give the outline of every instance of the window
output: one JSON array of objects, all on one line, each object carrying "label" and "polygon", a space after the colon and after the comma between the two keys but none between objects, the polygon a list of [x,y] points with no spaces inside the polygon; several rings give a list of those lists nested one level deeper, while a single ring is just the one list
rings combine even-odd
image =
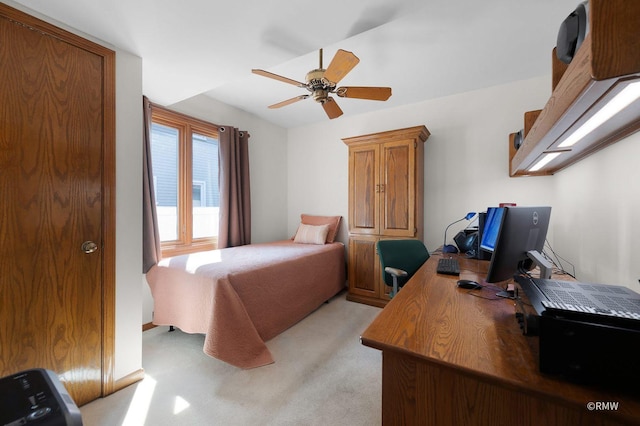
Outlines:
[{"label": "window", "polygon": [[163,256],[171,256],[216,248],[217,243],[219,210],[218,159],[218,130],[215,125],[155,106],[152,111],[151,146],[158,224]]},{"label": "window", "polygon": [[205,189],[206,182],[202,181],[197,181],[193,180],[193,188],[192,197],[194,209],[196,207],[202,207],[206,206],[206,193]]}]

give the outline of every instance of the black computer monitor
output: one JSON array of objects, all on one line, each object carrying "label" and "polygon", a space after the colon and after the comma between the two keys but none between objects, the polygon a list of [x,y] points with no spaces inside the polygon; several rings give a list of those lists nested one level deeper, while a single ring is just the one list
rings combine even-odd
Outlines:
[{"label": "black computer monitor", "polygon": [[[489,283],[497,283],[510,279],[520,270],[529,270],[538,265],[541,269],[541,278],[550,278],[551,266],[542,256],[550,219],[551,207],[505,207],[496,210],[494,220],[487,223],[481,244],[486,251],[493,245],[493,252],[486,280]],[[499,222],[499,231],[495,234],[493,228]],[[492,235],[496,236],[492,242]]]}]

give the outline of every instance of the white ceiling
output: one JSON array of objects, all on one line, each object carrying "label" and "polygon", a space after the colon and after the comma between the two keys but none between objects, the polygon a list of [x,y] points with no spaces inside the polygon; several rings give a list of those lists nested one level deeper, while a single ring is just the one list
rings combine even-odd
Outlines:
[{"label": "white ceiling", "polygon": [[402,105],[551,73],[551,53],[560,23],[575,7],[579,0],[283,0],[235,0],[220,2],[206,0],[16,0],[22,5],[141,57],[143,65],[143,91],[152,101],[166,106],[202,94],[251,113],[283,127],[289,128],[328,120],[320,105],[309,99],[275,110],[267,109],[268,105],[306,93],[305,89],[252,74],[251,68],[261,68],[302,82],[307,71],[318,67],[318,49],[323,47],[325,68],[338,48],[352,51],[361,61],[339,84],[345,86],[388,86],[393,88],[393,96],[386,102],[337,98],[345,116]]}]

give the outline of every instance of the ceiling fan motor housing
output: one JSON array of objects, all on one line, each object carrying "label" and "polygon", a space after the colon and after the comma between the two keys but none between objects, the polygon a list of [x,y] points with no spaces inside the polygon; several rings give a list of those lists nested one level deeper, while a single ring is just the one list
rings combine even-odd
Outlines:
[{"label": "ceiling fan motor housing", "polygon": [[335,88],[335,84],[330,82],[324,77],[325,69],[316,69],[307,73],[306,77],[307,87],[308,90],[313,93],[314,100],[318,102],[323,103],[327,100],[329,93]]}]

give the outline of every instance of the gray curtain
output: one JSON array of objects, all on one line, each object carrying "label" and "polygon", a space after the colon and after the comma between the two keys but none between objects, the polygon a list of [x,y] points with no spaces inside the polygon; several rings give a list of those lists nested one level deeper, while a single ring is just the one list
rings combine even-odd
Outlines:
[{"label": "gray curtain", "polygon": [[153,173],[151,159],[151,104],[147,98],[143,96],[143,112],[144,122],[143,145],[143,273],[147,273],[152,266],[156,264],[161,257],[161,250],[156,211],[155,204],[155,197],[153,185]]},{"label": "gray curtain", "polygon": [[250,244],[251,240],[251,217],[250,194],[248,140],[250,136],[247,131],[240,131],[236,128],[222,125],[219,129],[219,174],[220,196],[220,217],[218,241],[218,248],[222,248]]}]

